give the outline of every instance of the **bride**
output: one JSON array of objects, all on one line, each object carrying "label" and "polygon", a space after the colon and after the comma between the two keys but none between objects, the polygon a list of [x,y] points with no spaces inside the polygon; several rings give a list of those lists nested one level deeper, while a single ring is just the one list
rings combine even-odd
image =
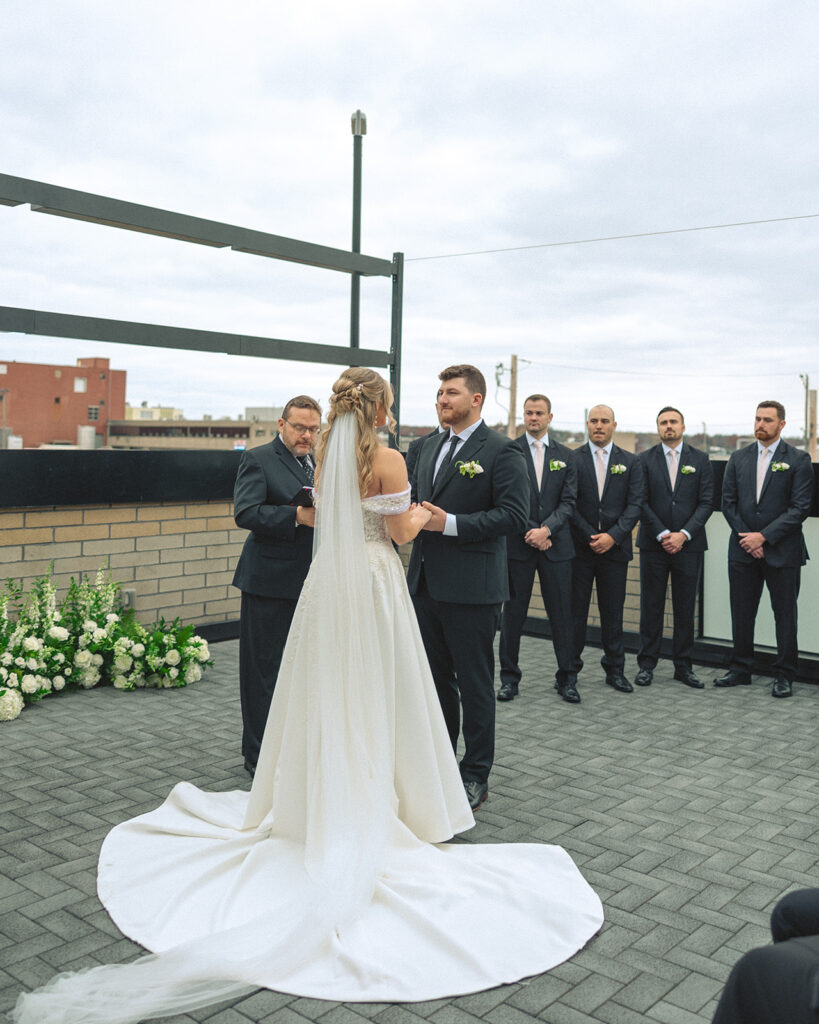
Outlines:
[{"label": "bride", "polygon": [[104,966],[55,978],[44,988],[20,997],[11,1018],[18,1024],[126,1024],[185,1011],[265,987],[300,996],[342,1001],[418,1001],[477,991],[547,970],[573,954],[602,926],[601,903],[562,848],[542,844],[439,845],[474,824],[430,675],[399,557],[391,544],[411,541],[430,514],[412,505],[402,455],[379,444],[375,429],[393,423],[390,385],[373,370],[351,367],[334,384],[327,426],[317,452],[317,512],[313,562],[289,634],[251,792],[205,793],[185,782],[177,785],[160,808],[115,827],[102,844],[98,878],[99,897],[121,931],[153,952],[129,964]]}]

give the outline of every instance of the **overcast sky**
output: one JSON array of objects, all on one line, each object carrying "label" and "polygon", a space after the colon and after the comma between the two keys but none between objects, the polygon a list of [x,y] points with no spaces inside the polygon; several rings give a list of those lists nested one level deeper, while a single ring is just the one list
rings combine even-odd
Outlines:
[{"label": "overcast sky", "polygon": [[[802,430],[805,374],[818,386],[819,185],[819,4],[814,0],[585,0],[326,2],[147,0],[4,0],[0,46],[0,172],[344,248],[350,247],[352,157],[351,112],[366,112],[362,249],[378,257],[406,254],[402,421],[430,423],[439,369],[454,362],[474,362],[488,377],[487,419],[505,419],[509,392],[495,387],[495,367],[520,356],[519,397],[544,390],[553,400],[555,426],[578,429],[590,404],[611,403],[622,429],[650,429],[660,404],[679,405],[692,432],[749,431],[757,400],[777,397],[788,406],[789,434]],[[0,305],[338,344],[349,341],[349,278],[345,275],[0,206]],[[303,390],[325,401],[339,368],[0,334],[0,359],[71,364],[80,356],[105,355],[128,374],[128,401],[180,406],[188,417],[241,413],[246,406],[276,405]],[[362,347],[388,348],[390,293],[387,280],[362,280]],[[781,218],[777,223],[558,246],[553,243]]]}]

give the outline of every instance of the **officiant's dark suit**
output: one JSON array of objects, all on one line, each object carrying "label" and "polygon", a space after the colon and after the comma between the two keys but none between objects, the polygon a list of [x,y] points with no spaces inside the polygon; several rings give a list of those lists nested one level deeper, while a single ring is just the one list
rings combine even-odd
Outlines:
[{"label": "officiant's dark suit", "polygon": [[254,771],[285,643],[298,599],[312,559],[313,529],[308,525],[297,525],[297,518],[312,513],[312,509],[300,509],[296,502],[305,500],[305,488],[312,484],[312,474],[286,445],[282,437],[295,438],[295,450],[305,449],[302,458],[309,453],[315,436],[294,434],[287,421],[288,416],[318,428],[321,417],[315,409],[296,406],[285,410],[285,418],[279,421],[280,434],[272,442],[247,451],[242,455],[234,489],[234,515],[237,526],[250,531],[235,570],[233,585],[242,591],[240,630],[240,692],[243,722],[242,750],[248,770]]},{"label": "officiant's dark suit", "polygon": [[[572,613],[574,625],[574,665],[577,673],[581,670],[592,587],[596,583],[603,649],[602,665],[606,674],[606,682],[619,691],[630,692],[632,687],[624,675],[623,609],[625,601],[628,564],[633,558],[632,532],[640,517],[643,486],[642,467],[633,454],[612,443],[605,471],[603,494],[599,496],[598,481],[592,453],[588,442],[575,451],[578,486],[578,497],[572,519],[572,534],[575,546],[572,595]],[[600,406],[590,409],[588,425],[590,437],[599,437],[602,447],[609,445],[616,424],[608,407]],[[606,423],[601,434],[597,422],[597,410],[609,410],[599,418]]]},{"label": "officiant's dark suit", "polygon": [[[510,535],[507,539],[507,551],[510,597],[504,604],[499,650],[501,666],[499,700],[510,700],[516,695],[521,676],[519,665],[520,638],[527,614],[536,571],[549,621],[557,666],[556,681],[559,691],[573,676],[574,647],[571,607],[573,545],[570,523],[577,496],[577,481],[573,451],[544,435],[548,443],[543,450],[542,482],[538,485],[529,434],[525,433],[514,442],[523,452],[528,474],[528,520],[523,532]],[[548,527],[550,546],[545,550],[540,550],[525,541],[527,531],[543,527]]]},{"label": "officiant's dark suit", "polygon": [[[407,576],[425,648],[452,743],[456,746],[460,728],[460,709],[463,705],[464,754],[460,771],[473,807],[485,798],[488,775],[493,762],[495,708],[493,639],[499,624],[502,603],[507,597],[506,535],[524,529],[528,510],[528,483],[523,453],[512,441],[491,429],[479,418],[486,382],[480,392],[474,383],[468,393],[476,418],[464,427],[470,436],[435,475],[437,461],[450,458],[452,430],[421,446],[413,478],[413,499],[436,507],[436,518],[444,513],[455,536],[425,528],[415,537]],[[454,370],[481,375],[474,367],[455,367],[442,372],[442,391],[465,388],[464,376],[443,377]],[[453,423],[459,414],[450,407],[465,400],[460,393],[451,398],[444,394],[443,424]],[[457,463],[474,462],[479,471],[472,476],[462,473]]]},{"label": "officiant's dark suit", "polygon": [[[705,525],[713,511],[713,472],[707,455],[681,440],[684,423],[677,410],[663,410],[657,421],[663,438],[664,412],[675,422],[666,434],[679,430],[670,446],[661,442],[637,456],[643,467],[644,493],[637,543],[640,553],[640,639],[638,683],[649,681],[658,660],[662,636],[668,578],[671,578],[673,616],[673,661],[677,678],[696,688],[703,687],[693,674],[694,620],[696,600],[707,543]],[[671,552],[662,543],[673,535],[682,542],[682,547]],[[677,452],[674,484],[671,483],[669,450]]]},{"label": "officiant's dark suit", "polygon": [[[784,410],[780,405],[781,426],[772,428],[766,422],[773,407],[764,404],[757,409],[756,442],[734,453],[727,464],[722,489],[722,511],[732,530],[728,550],[733,649],[729,671],[716,685],[727,686],[750,682],[754,656],[754,626],[763,587],[767,585],[775,620],[777,655],[774,665],[775,679],[772,692],[773,696],[790,696],[798,661],[797,608],[801,569],[808,557],[801,525],[810,512],[813,492],[813,468],[809,454],[794,448],[779,436],[784,425]],[[757,499],[757,471],[761,445],[771,448],[776,444],[768,461],[760,494]],[[756,557],[745,547],[753,545],[759,536],[764,541],[758,549],[762,557]]]}]

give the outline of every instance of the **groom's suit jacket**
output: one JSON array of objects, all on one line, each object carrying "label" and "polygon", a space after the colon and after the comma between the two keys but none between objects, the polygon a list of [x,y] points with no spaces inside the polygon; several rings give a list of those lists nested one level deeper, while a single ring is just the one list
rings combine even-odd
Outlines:
[{"label": "groom's suit jacket", "polygon": [[[412,594],[417,593],[422,567],[430,596],[435,600],[463,604],[499,604],[508,597],[506,554],[506,535],[523,531],[528,517],[528,478],[522,451],[514,442],[488,427],[485,422],[478,426],[447,468],[441,470],[433,483],[434,467],[441,448],[448,442],[449,432],[445,432],[437,442],[431,440],[421,446],[413,477],[413,500],[431,502],[456,516],[458,536],[421,530],[414,542],[408,572],[408,586]],[[461,474],[456,463],[474,461],[479,463],[483,471],[471,478]]]},{"label": "groom's suit jacket", "polygon": [[771,463],[784,464],[789,468],[774,472],[769,464],[758,502],[756,498],[756,482],[758,447],[756,442],[734,453],[728,461],[722,487],[722,511],[732,530],[729,545],[729,561],[750,562],[755,560],[740,547],[738,534],[742,532],[762,532],[765,537],[764,553],[767,564],[775,568],[804,565],[808,556],[801,525],[811,510],[814,480],[813,468],[809,455],[780,439]]},{"label": "groom's suit jacket", "polygon": [[672,489],[666,456],[661,442],[637,456],[644,469],[644,495],[637,544],[640,549],[660,553],[663,549],[656,537],[665,530],[676,532],[686,530],[690,537],[682,549],[686,552],[701,552],[707,549],[705,524],[713,511],[713,474],[709,460],[705,453],[684,442],[681,446],[676,481]]},{"label": "groom's suit jacket", "polygon": [[234,490],[234,518],[239,527],[251,531],[246,540],[234,574],[233,585],[247,593],[261,596],[297,600],[310,566],[314,531],[308,527],[297,527],[295,501],[310,481],[301,465],[277,436],[272,442],[246,451],[241,459]]},{"label": "groom's suit jacket", "polygon": [[[524,454],[529,481],[528,494],[529,501],[528,518],[523,533],[512,534],[507,540],[509,560],[535,560],[540,553],[550,561],[566,561],[572,559],[575,553],[571,535],[570,524],[577,496],[577,475],[574,461],[576,453],[550,438],[548,446],[544,450],[544,465],[541,484],[538,488],[534,463],[526,432],[514,441]],[[543,526],[549,527],[552,544],[545,552],[540,552],[524,541],[525,531]],[[563,462],[563,467],[551,469],[552,464]]]},{"label": "groom's suit jacket", "polygon": [[[642,466],[633,454],[613,445],[610,454],[602,498],[598,498],[598,486],[594,461],[587,442],[574,452],[578,481],[578,496],[572,519],[572,529],[577,557],[606,559],[611,561],[628,562],[633,558],[632,532],[640,516],[643,487]],[[615,545],[602,555],[595,555],[589,548],[591,536],[599,533],[609,533],[615,541]],[[618,465],[626,467],[623,473],[613,473],[612,468]]]}]

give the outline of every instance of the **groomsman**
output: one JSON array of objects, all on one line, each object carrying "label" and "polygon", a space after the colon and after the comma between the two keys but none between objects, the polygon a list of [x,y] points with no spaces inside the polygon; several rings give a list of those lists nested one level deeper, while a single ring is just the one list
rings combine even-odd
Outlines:
[{"label": "groomsman", "polygon": [[423,444],[438,436],[444,432],[444,428],[440,425],[440,411],[436,402],[436,416],[439,420],[439,424],[437,428],[429,433],[415,439],[409,444],[405,455],[405,459],[408,477],[411,483],[417,461],[418,455]]},{"label": "groomsman", "polygon": [[453,749],[457,746],[462,706],[464,755],[459,767],[471,808],[476,809],[488,796],[488,778],[494,756],[495,711],[493,638],[499,624],[502,602],[508,598],[505,535],[524,530],[528,513],[526,464],[520,447],[486,425],[481,416],[486,390],[484,375],[475,367],[464,363],[441,371],[438,398],[443,437],[421,444],[413,479],[414,498],[433,514],[413,544],[408,573],[408,584]]},{"label": "groomsman", "polygon": [[574,453],[548,436],[548,429],[553,416],[550,398],[536,393],[525,400],[523,414],[526,430],[515,442],[524,454],[528,472],[528,520],[524,534],[511,534],[507,539],[507,552],[510,596],[504,605],[500,639],[501,685],[497,697],[498,701],[510,701],[517,696],[521,673],[519,666],[520,639],[528,608],[536,571],[551,630],[553,647],[557,661],[556,686],[563,699],[572,703],[579,702],[574,675],[571,607],[572,561],[575,553],[569,524],[576,500],[577,489]]},{"label": "groomsman", "polygon": [[797,607],[801,570],[808,557],[801,526],[812,506],[813,468],[809,454],[794,448],[780,437],[786,421],[784,405],[772,400],[759,403],[755,418],[756,443],[735,452],[728,461],[722,488],[722,511],[732,530],[728,551],[733,650],[728,672],[714,683],[721,688],[750,683],[754,656],[754,626],[763,587],[767,585],[775,620],[777,655],[774,665],[773,697],[790,697],[798,660]]},{"label": "groomsman", "polygon": [[667,405],[656,416],[660,443],[638,456],[643,468],[644,494],[637,544],[640,550],[640,583],[641,589],[639,670],[634,682],[641,686],[650,686],[658,659],[663,628],[667,583],[670,574],[674,623],[672,652],[676,679],[693,688],[704,688],[692,668],[695,605],[707,542],[704,527],[713,510],[713,474],[707,455],[682,441],[685,428],[682,412]]},{"label": "groomsman", "polygon": [[308,396],[298,396],[288,401],[278,422],[279,435],[270,443],[245,451],[241,459],[234,489],[234,515],[237,526],[250,531],[235,571],[233,585],[241,590],[239,673],[243,727],[242,748],[245,769],[253,775],[287,636],[298,599],[311,562],[315,513],[308,490],[313,482],[314,467],[311,456],[321,424],[321,409],[317,402]]},{"label": "groomsman", "polygon": [[577,674],[583,667],[582,652],[585,645],[587,623],[593,582],[596,586],[604,655],[601,660],[607,683],[619,692],[633,692],[633,687],[624,674],[625,654],[622,625],[628,563],[632,558],[632,532],[640,516],[643,484],[641,464],[634,455],[614,444],[612,439],[616,426],[613,410],[607,405],[597,405],[590,410],[587,422],[589,442],[575,452],[578,493],[572,524],[575,552],[572,594],[572,614],[574,626],[574,667]]}]

